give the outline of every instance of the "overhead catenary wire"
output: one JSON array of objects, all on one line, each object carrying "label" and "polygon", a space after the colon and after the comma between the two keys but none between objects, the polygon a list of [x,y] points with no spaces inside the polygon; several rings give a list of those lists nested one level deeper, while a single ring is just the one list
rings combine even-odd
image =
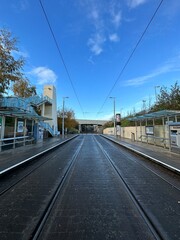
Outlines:
[{"label": "overhead catenary wire", "polygon": [[140,37],[137,42],[135,46],[129,56],[122,68],[119,74],[110,90],[101,107],[97,113],[97,115],[100,113],[103,108],[106,102],[110,96],[110,95],[118,82],[123,73],[133,56],[136,50],[143,38],[152,22],[161,6],[164,0],[161,0],[155,10],[152,16],[149,21]]},{"label": "overhead catenary wire", "polygon": [[76,91],[72,80],[68,69],[63,56],[58,43],[56,37],[52,28],[48,17],[42,2],[43,1],[39,0],[40,5],[44,14],[45,18],[51,33],[55,44],[58,51],[58,53],[60,57],[64,67],[69,80],[75,95],[81,110],[84,116],[84,112],[78,96]]}]

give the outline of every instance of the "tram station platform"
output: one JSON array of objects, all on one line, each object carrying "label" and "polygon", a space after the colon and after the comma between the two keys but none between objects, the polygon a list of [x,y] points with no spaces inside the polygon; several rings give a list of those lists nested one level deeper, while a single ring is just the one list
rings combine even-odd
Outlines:
[{"label": "tram station platform", "polygon": [[17,164],[25,160],[50,148],[65,141],[70,138],[74,136],[70,135],[65,137],[63,140],[61,137],[56,137],[48,138],[41,140],[38,141],[38,142],[20,147],[14,148],[16,149],[11,149],[0,152],[0,173],[5,169],[9,168],[13,165]]},{"label": "tram station platform", "polygon": [[122,146],[135,152],[140,155],[144,156],[149,159],[174,171],[180,174],[180,151],[176,153],[169,150],[169,149],[158,146],[153,145],[142,142],[133,141],[130,139],[116,137],[112,136],[108,136],[106,135],[107,138],[110,138]]},{"label": "tram station platform", "polygon": [[[107,135],[104,137],[110,138],[122,146],[148,158],[161,164],[168,168],[169,168],[180,174],[180,154],[178,153],[171,152],[167,149],[160,147],[144,143],[132,141],[131,139],[120,138],[116,138],[113,136],[107,136]],[[68,136],[63,139],[59,137],[56,137],[45,139],[35,144],[28,145],[21,147],[9,150],[3,151],[5,152],[0,152],[0,172],[1,172],[5,169],[10,167],[31,157],[34,155],[44,151],[72,137],[72,135]]]}]

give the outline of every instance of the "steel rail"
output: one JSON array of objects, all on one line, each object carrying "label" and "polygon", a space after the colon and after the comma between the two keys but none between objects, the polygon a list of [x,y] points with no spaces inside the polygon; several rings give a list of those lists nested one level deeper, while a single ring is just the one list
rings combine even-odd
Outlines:
[{"label": "steel rail", "polygon": [[136,207],[146,223],[156,240],[162,240],[164,239],[162,235],[156,227],[155,225],[144,209],[139,202],[134,194],[131,190],[126,182],[123,178],[118,168],[114,163],[110,156],[108,154],[104,149],[102,145],[98,142],[96,138],[94,138],[97,143],[97,144],[106,158],[109,162],[123,184],[129,196]]},{"label": "steel rail", "polygon": [[50,158],[48,158],[48,159],[44,161],[34,168],[29,171],[27,172],[29,173],[24,174],[22,177],[17,180],[12,184],[4,189],[0,192],[0,196],[2,196],[4,194],[19,183],[20,182],[27,177],[37,170],[43,165],[49,161],[50,160],[52,159]]},{"label": "steel rail", "polygon": [[75,162],[84,142],[84,138],[83,140],[73,156],[71,161],[60,181],[50,200],[46,207],[46,208],[42,214],[42,215],[36,227],[31,235],[31,240],[37,240],[42,231],[48,217],[55,203],[57,198],[58,198],[59,194],[63,187],[66,182],[67,179],[71,172]]},{"label": "steel rail", "polygon": [[[37,159],[41,157],[46,153],[46,154],[54,150],[58,147],[62,146],[63,145],[71,140],[73,140],[74,137],[65,141],[60,143],[61,144],[56,144],[56,145],[44,151],[29,158],[25,160],[19,164],[14,165],[10,168],[8,168],[4,170],[2,175],[0,175],[0,177],[3,177],[8,176],[9,173],[13,171],[17,170],[24,165],[30,163],[30,161]],[[51,159],[49,158],[45,160],[43,160],[40,164],[36,166],[21,177],[17,180],[12,183],[12,184],[1,191],[0,192],[0,196],[1,196],[11,189],[11,188],[15,186],[24,179],[38,169],[43,165],[49,161]]]},{"label": "steel rail", "polygon": [[145,157],[145,158],[150,160],[161,166],[174,172],[175,172],[175,173],[180,175],[180,169],[174,167],[159,160],[155,158],[150,156],[147,154],[141,152],[135,149],[130,147],[115,140],[103,135],[100,135],[103,137],[119,145],[120,146],[121,146],[132,151],[141,156]]},{"label": "steel rail", "polygon": [[[172,187],[180,191],[180,188],[179,188],[167,180],[159,174],[154,171],[150,168],[139,162],[138,162],[135,160],[126,155],[125,153],[121,152],[121,154],[130,159],[137,164],[138,164],[144,168],[145,169],[147,169],[160,178]],[[178,176],[180,175],[170,169],[165,168],[166,170],[167,172],[167,170],[172,172],[173,174],[177,174]],[[164,167],[158,164],[158,165],[164,169]],[[147,159],[146,156],[145,159]],[[107,140],[109,140],[108,138]],[[143,157],[142,155],[141,157]],[[154,161],[153,162],[154,164]]]}]

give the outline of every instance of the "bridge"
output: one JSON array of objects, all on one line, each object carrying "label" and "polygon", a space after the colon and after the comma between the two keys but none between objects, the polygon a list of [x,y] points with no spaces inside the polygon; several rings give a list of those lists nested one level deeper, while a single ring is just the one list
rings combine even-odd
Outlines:
[{"label": "bridge", "polygon": [[82,133],[102,133],[103,127],[104,124],[108,122],[108,120],[94,120],[80,119],[76,119],[76,120],[79,124],[79,132]]}]

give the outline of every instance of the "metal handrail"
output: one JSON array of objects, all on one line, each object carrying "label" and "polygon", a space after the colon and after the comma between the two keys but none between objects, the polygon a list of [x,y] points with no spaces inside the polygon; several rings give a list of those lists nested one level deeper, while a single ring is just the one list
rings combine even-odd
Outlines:
[{"label": "metal handrail", "polygon": [[170,145],[170,139],[169,138],[159,137],[154,136],[150,135],[142,135],[139,137],[141,140],[141,142],[143,137],[147,139],[146,143],[147,141],[147,145],[149,143],[148,139],[150,138],[153,139],[154,145],[156,145],[156,141],[154,140],[158,139],[156,140],[161,140],[162,144],[163,142],[164,148],[168,147],[166,146],[166,142],[169,142]]},{"label": "metal handrail", "polygon": [[41,127],[42,127],[50,132],[53,137],[55,135],[54,132],[49,123],[44,122],[40,121],[42,122],[39,122]]},{"label": "metal handrail", "polygon": [[53,100],[47,96],[43,96],[41,97],[37,95],[30,97],[26,99],[26,101],[32,104],[37,105],[37,106],[42,104],[44,102],[48,102],[52,104]]},{"label": "metal handrail", "polygon": [[32,112],[32,108],[29,104],[29,103],[24,100],[24,99],[16,97],[7,97],[5,98],[1,98],[0,107],[13,108],[17,108],[27,112],[28,110],[28,112]]},{"label": "metal handrail", "polygon": [[[21,136],[19,137],[15,137],[5,138],[1,138],[0,141],[0,150],[1,152],[1,148],[4,146],[13,145],[15,146],[16,143],[23,143],[30,142],[34,141],[34,137],[30,136]],[[7,141],[13,141],[9,143],[4,143]],[[18,141],[21,140],[23,141]]]},{"label": "metal handrail", "polygon": [[142,136],[138,137],[142,139],[142,137],[149,138],[158,139],[162,139],[162,141],[165,141],[170,139],[168,138],[156,137],[157,136],[147,135],[140,135]]}]

